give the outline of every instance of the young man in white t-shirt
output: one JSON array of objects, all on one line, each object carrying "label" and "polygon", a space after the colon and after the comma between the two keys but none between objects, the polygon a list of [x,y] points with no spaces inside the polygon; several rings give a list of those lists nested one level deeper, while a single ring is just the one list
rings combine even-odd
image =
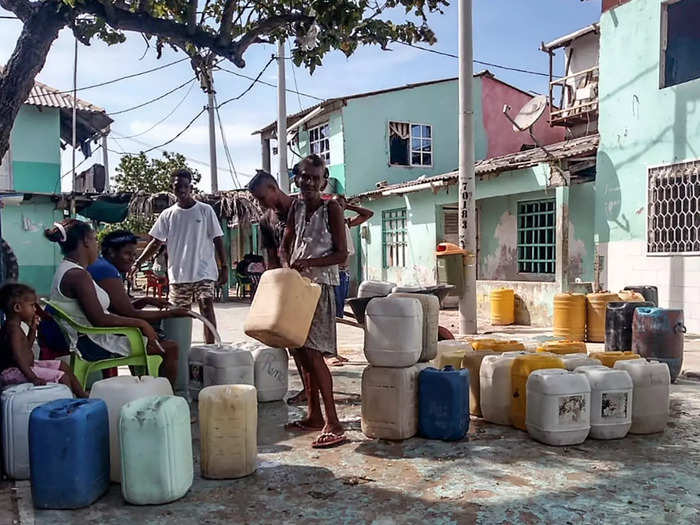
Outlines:
[{"label": "young man in white t-shirt", "polygon": [[[192,196],[192,173],[186,169],[178,169],[171,174],[173,191],[177,198],[177,202],[162,212],[149,233],[151,242],[134,264],[133,271],[139,268],[143,262],[149,260],[163,244],[167,244],[168,260],[168,272],[171,302],[177,307],[190,309],[193,300],[198,303],[201,314],[216,326],[216,322],[213,302],[216,284],[225,285],[228,280],[228,270],[223,242],[223,232],[216,214],[210,205],[196,201]],[[207,344],[214,343],[214,336],[206,327],[203,334]],[[217,256],[221,265],[217,268]]]}]

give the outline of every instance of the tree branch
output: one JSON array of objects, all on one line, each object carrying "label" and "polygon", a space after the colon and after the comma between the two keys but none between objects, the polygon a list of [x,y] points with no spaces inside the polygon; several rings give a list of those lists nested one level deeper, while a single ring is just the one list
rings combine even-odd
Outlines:
[{"label": "tree branch", "polygon": [[15,14],[19,19],[25,22],[29,19],[34,12],[34,8],[29,0],[0,0],[0,7]]},{"label": "tree branch", "polygon": [[232,40],[232,33],[231,35],[234,10],[237,2],[234,0],[226,0],[223,11],[219,31],[219,37],[218,39],[220,44],[225,45],[229,44]]},{"label": "tree branch", "polygon": [[192,34],[195,29],[197,24],[196,17],[198,4],[198,0],[189,0],[188,4],[187,13],[187,18],[188,34]]},{"label": "tree branch", "polygon": [[73,12],[93,15],[104,19],[114,29],[144,33],[157,36],[186,51],[189,43],[198,48],[206,48],[214,53],[231,61],[238,67],[245,67],[243,55],[249,46],[257,42],[259,37],[275,30],[287,24],[298,22],[312,22],[313,18],[303,14],[292,14],[272,16],[261,21],[238,40],[223,45],[219,40],[219,36],[206,30],[199,26],[191,34],[186,24],[156,17],[148,13],[134,12],[119,8],[115,9],[107,9],[104,4],[108,0],[86,0],[81,3],[76,3]]}]

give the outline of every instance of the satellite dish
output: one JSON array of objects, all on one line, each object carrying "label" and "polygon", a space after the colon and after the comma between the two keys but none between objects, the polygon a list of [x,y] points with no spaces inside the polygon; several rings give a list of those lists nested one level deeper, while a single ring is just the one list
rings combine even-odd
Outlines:
[{"label": "satellite dish", "polygon": [[[530,128],[539,120],[544,113],[548,104],[547,97],[543,95],[538,95],[524,105],[516,117],[511,120],[513,124],[513,131],[516,132],[528,130]],[[510,109],[509,107],[504,109],[504,114]]]}]

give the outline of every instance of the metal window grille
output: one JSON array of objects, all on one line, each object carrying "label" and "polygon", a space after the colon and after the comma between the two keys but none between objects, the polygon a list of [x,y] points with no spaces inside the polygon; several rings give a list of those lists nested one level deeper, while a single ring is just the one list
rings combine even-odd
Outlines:
[{"label": "metal window grille", "polygon": [[309,141],[311,154],[316,154],[323,158],[327,164],[330,163],[330,144],[329,140],[330,136],[329,124],[325,123],[309,130]]},{"label": "metal window grille", "polygon": [[556,226],[555,199],[518,202],[518,272],[523,273],[534,273],[551,274],[555,273],[556,251]]},{"label": "metal window grille", "polygon": [[382,238],[383,264],[384,268],[395,267],[406,267],[406,255],[407,237],[406,224],[407,210],[403,207],[402,209],[386,210],[382,212]]},{"label": "metal window grille", "polygon": [[648,170],[647,237],[647,252],[657,254],[700,253],[700,160],[652,168]]}]

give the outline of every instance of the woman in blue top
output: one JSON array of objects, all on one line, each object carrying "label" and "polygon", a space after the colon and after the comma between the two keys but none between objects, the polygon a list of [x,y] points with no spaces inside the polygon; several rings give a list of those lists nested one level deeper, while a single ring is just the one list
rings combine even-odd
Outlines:
[{"label": "woman in blue top", "polygon": [[[109,296],[110,303],[109,311],[117,315],[144,320],[154,325],[167,318],[187,316],[187,310],[171,308],[166,300],[148,297],[138,299],[134,301],[127,295],[124,285],[124,276],[132,266],[136,258],[137,245],[138,239],[132,232],[124,230],[117,230],[106,235],[103,239],[101,245],[101,256],[91,265],[87,269],[93,279]],[[164,373],[173,386],[177,376],[178,352],[177,342],[161,339],[160,343],[165,351],[164,360]],[[143,310],[147,306],[153,306],[159,310]]]}]

